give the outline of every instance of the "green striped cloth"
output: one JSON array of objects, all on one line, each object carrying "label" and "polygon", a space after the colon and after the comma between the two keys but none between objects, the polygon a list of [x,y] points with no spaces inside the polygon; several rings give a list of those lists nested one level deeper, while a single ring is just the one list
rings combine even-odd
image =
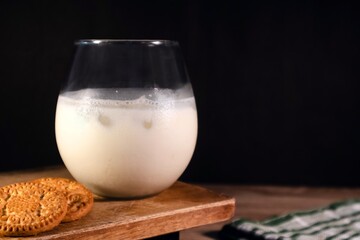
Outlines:
[{"label": "green striped cloth", "polygon": [[260,222],[255,222],[242,219],[235,220],[231,223],[224,226],[220,233],[221,239],[232,240],[264,240],[262,239],[276,240],[339,240],[343,239],[360,240],[360,200],[353,199],[335,203],[323,208],[308,211],[304,211],[292,213],[282,216],[273,218]]}]

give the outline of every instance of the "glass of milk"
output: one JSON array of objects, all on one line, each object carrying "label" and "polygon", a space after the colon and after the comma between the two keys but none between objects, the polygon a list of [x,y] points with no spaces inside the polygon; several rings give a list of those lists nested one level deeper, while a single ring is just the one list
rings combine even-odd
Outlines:
[{"label": "glass of milk", "polygon": [[75,43],[76,51],[69,77],[62,87],[57,101],[55,129],[58,148],[64,163],[75,179],[85,185],[96,194],[105,197],[128,198],[139,198],[154,195],[171,186],[182,174],[191,160],[197,137],[197,112],[192,88],[179,47],[178,42],[166,40],[80,40]]}]

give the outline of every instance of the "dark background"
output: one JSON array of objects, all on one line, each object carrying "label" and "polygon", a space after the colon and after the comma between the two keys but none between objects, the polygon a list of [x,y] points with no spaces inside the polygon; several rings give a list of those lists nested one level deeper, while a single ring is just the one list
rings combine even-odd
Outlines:
[{"label": "dark background", "polygon": [[180,42],[196,96],[199,118],[199,131],[198,142],[193,159],[183,176],[182,180],[199,182],[208,181],[245,183],[332,185],[360,186],[358,92],[359,66],[360,26],[359,8],[351,2],[309,1],[182,1],[178,0],[150,1],[88,1],[30,1],[2,0],[0,4],[0,144],[1,158],[0,171],[4,171],[53,165],[62,163],[56,147],[54,132],[54,117],[57,97],[60,84],[67,76],[72,59],[74,40],[88,38],[169,39]]}]

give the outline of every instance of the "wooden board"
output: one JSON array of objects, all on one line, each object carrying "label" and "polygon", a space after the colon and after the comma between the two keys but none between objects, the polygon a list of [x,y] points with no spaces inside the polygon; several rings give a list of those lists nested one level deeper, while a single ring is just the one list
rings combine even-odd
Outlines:
[{"label": "wooden board", "polygon": [[[53,230],[45,233],[40,234],[35,237],[28,237],[25,239],[36,239],[40,240],[51,239],[60,239],[64,240],[68,239],[85,240],[105,239],[109,240],[114,239],[142,239],[165,234],[203,225],[224,221],[229,219],[234,215],[235,207],[235,199],[224,195],[213,192],[201,187],[181,182],[176,182],[172,187],[153,197],[137,200],[105,200],[97,199],[92,210],[89,215],[77,221],[61,224]],[[71,177],[64,167],[56,167],[56,168],[31,171],[4,173],[0,173],[0,186],[16,182],[28,180],[40,177]]]}]

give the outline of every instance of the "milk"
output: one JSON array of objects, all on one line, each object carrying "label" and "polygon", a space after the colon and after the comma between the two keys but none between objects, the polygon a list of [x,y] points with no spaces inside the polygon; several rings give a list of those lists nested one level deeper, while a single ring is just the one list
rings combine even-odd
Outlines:
[{"label": "milk", "polygon": [[56,138],[60,154],[67,168],[76,179],[84,184],[96,194],[104,196],[129,198],[146,196],[155,194],[171,186],[180,176],[188,165],[194,151],[197,135],[197,115],[194,97],[186,91],[176,91],[153,89],[146,90],[132,89],[93,89],[85,89],[59,95],[56,113]]}]

